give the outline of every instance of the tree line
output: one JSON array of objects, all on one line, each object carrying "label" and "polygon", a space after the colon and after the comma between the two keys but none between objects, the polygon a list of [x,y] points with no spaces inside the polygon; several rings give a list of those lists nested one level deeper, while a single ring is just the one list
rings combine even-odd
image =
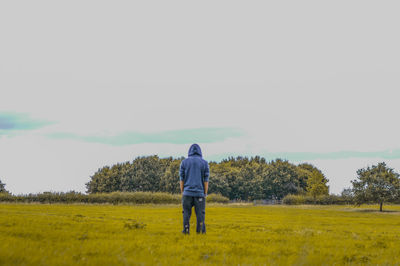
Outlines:
[{"label": "tree line", "polygon": [[[328,180],[320,170],[314,166],[306,163],[295,165],[285,160],[278,159],[268,162],[264,157],[256,156],[254,157],[231,157],[218,162],[210,162],[209,193],[219,194],[232,200],[278,199],[282,199],[289,194],[318,196],[329,194]],[[90,177],[90,181],[86,183],[87,193],[99,193],[119,191],[126,192],[138,192],[136,191],[179,193],[179,169],[181,162],[184,158],[160,158],[155,155],[137,157],[131,162],[119,163],[114,165],[101,168]]]},{"label": "tree line", "polygon": [[[378,203],[382,212],[384,203],[393,203],[400,204],[400,174],[387,166],[384,162],[357,170],[357,179],[351,180],[352,188],[345,188],[340,195],[329,195],[328,180],[320,170],[312,165],[305,163],[297,165],[292,164],[285,160],[277,159],[267,163],[266,158],[257,157],[231,157],[218,163],[210,161],[210,182],[209,193],[214,194],[210,200],[214,202],[225,202],[229,200],[283,199],[284,204],[351,204]],[[44,193],[14,196],[5,189],[5,184],[0,181],[0,201],[21,202],[68,202],[72,201],[83,202],[155,202],[164,197],[170,197],[166,193],[179,194],[179,171],[180,163],[185,158],[160,158],[156,156],[136,157],[132,162],[119,163],[114,165],[101,168],[90,177],[90,181],[85,184],[89,195],[86,195],[72,191],[67,193]],[[160,194],[141,194],[141,192],[165,192]]]}]

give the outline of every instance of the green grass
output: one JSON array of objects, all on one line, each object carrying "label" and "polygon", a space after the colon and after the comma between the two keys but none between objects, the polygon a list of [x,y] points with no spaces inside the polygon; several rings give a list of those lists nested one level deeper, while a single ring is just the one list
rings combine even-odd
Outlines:
[{"label": "green grass", "polygon": [[[182,211],[180,205],[116,205],[8,204],[0,204],[0,265],[148,265],[152,264],[167,265],[185,264],[190,265],[207,264],[246,265],[279,264],[313,265],[326,264],[389,264],[400,264],[400,206],[384,206],[387,212],[379,213],[376,205],[357,208],[342,206],[264,206],[236,205],[208,205],[206,211],[207,235],[192,234],[186,237],[180,233],[182,225]],[[195,229],[195,217],[192,217],[191,229]]]}]

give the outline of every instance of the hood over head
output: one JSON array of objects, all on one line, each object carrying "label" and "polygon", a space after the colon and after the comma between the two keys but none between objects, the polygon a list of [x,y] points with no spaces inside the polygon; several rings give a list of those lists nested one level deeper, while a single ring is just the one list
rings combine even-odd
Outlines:
[{"label": "hood over head", "polygon": [[192,156],[197,155],[201,157],[202,157],[202,154],[200,146],[198,144],[195,144],[191,145],[191,146],[189,150],[188,155],[188,156]]}]

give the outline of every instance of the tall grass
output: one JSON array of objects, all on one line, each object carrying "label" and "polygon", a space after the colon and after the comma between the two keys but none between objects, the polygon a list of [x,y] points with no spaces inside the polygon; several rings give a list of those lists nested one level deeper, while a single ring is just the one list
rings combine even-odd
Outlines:
[{"label": "tall grass", "polygon": [[[35,194],[18,195],[14,195],[6,193],[0,193],[0,202],[14,202],[16,203],[21,202],[29,203],[33,202],[40,203],[98,203],[123,204],[145,204],[149,203],[156,204],[177,204],[181,203],[181,195],[158,192],[120,192],[104,193],[84,194],[79,192],[71,191],[69,192],[47,192]],[[207,198],[207,202],[212,203],[228,203],[228,198],[215,194],[210,194]]]}]

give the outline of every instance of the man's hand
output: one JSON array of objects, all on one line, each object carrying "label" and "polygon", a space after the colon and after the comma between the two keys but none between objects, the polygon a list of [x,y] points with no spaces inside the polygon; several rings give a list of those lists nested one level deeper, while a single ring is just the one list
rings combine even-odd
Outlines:
[{"label": "man's hand", "polygon": [[184,186],[184,181],[181,180],[180,182],[180,186],[181,194],[183,194]]},{"label": "man's hand", "polygon": [[207,196],[208,190],[208,182],[204,182],[204,190],[205,198]]}]

